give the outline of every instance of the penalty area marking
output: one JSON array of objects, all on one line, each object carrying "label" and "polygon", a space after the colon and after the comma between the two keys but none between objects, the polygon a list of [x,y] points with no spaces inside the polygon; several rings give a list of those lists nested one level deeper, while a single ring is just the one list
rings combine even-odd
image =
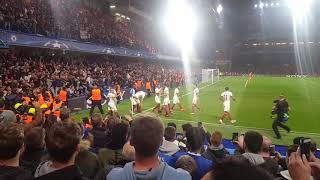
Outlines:
[{"label": "penalty area marking", "polygon": [[[202,122],[202,124],[209,125],[209,126],[224,127],[231,128],[244,129],[261,130],[265,131],[269,131],[273,132],[273,130],[271,129],[264,128],[252,127],[240,126],[234,125],[230,125],[224,124],[224,125],[216,123],[212,123]],[[320,137],[320,134],[316,133],[301,132],[295,131],[290,131],[289,135],[290,134],[303,135],[308,135]],[[188,123],[196,123],[198,122],[185,120],[180,119],[164,118],[162,118],[162,120],[167,121],[172,121]]]}]

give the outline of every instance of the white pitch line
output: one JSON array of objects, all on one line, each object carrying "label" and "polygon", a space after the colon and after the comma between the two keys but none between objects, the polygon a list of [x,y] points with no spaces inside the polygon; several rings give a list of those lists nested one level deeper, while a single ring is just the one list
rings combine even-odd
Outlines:
[{"label": "white pitch line", "polygon": [[[259,130],[270,131],[274,131],[271,129],[264,128],[250,127],[243,126],[229,125],[225,125],[227,124],[222,125],[217,123],[213,123],[201,122],[206,125],[213,126],[226,127],[230,128],[247,129]],[[316,133],[301,132],[295,131],[290,131],[289,135],[290,134],[301,134],[305,135],[320,136],[320,134]],[[170,120],[174,121],[181,122],[196,123],[197,122],[185,120],[179,119],[163,118],[163,120]]]}]

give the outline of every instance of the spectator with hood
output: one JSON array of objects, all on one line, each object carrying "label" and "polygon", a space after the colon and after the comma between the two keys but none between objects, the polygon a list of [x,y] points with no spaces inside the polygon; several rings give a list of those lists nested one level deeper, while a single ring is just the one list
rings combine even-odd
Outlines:
[{"label": "spectator with hood", "polygon": [[210,145],[202,155],[204,157],[210,160],[215,161],[220,160],[224,158],[229,155],[229,153],[224,147],[222,143],[222,134],[218,131],[216,131],[212,133],[210,140]]},{"label": "spectator with hood", "polygon": [[180,150],[180,149],[177,143],[175,143],[176,139],[176,129],[174,127],[170,126],[169,126],[165,128],[164,135],[164,139],[162,145],[161,145],[159,150],[163,153],[170,156],[174,154]]}]

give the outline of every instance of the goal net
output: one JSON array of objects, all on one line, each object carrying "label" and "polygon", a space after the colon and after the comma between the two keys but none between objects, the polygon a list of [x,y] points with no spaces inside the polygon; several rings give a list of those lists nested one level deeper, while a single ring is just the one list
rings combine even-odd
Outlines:
[{"label": "goal net", "polygon": [[218,81],[219,79],[219,69],[202,69],[202,83],[210,83],[212,84]]}]

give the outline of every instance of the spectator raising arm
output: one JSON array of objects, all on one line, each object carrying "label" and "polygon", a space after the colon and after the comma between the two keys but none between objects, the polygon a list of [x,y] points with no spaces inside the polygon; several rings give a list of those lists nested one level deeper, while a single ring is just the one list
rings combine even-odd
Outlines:
[{"label": "spectator raising arm", "polygon": [[302,158],[299,149],[298,152],[294,152],[290,154],[288,168],[292,180],[310,180],[311,172],[311,168],[305,155],[303,153]]}]

